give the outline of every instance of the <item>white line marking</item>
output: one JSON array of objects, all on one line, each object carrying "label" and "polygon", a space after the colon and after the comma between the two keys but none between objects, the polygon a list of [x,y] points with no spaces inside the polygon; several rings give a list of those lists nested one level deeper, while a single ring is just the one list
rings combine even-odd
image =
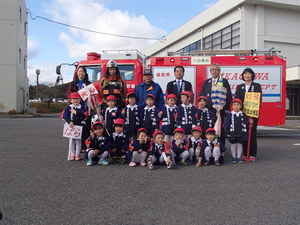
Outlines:
[{"label": "white line marking", "polygon": [[258,130],[291,130],[293,129],[283,128],[273,127],[267,126],[258,126]]}]

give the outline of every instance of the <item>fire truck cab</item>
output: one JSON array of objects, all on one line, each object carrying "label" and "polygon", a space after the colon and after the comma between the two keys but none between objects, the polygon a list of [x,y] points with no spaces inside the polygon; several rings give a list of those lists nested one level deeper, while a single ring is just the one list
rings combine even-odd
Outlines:
[{"label": "fire truck cab", "polygon": [[[75,70],[73,79],[75,78],[78,66],[85,67],[89,76],[89,80],[93,83],[96,88],[99,89],[99,80],[103,77],[105,73],[107,68],[107,64],[109,60],[114,60],[117,62],[120,72],[121,76],[126,82],[127,87],[129,91],[133,91],[137,84],[142,82],[143,61],[143,57],[141,53],[136,50],[103,50],[101,54],[95,52],[91,52],[87,53],[87,59],[80,61],[75,64],[76,68]],[[60,74],[60,65],[57,69],[57,74],[61,75]]]}]

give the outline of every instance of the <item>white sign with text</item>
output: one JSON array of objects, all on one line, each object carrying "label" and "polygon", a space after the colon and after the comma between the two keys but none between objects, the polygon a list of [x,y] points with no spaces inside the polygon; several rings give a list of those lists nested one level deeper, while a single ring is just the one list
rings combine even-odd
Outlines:
[{"label": "white sign with text", "polygon": [[[244,83],[241,74],[246,67],[251,68],[256,74],[254,82],[259,83],[261,86],[263,95],[262,102],[278,102],[282,101],[282,66],[221,66],[221,73],[223,77],[227,79],[231,87],[232,93],[233,95],[238,85]],[[210,67],[207,67],[207,78],[211,78],[210,71]]]}]

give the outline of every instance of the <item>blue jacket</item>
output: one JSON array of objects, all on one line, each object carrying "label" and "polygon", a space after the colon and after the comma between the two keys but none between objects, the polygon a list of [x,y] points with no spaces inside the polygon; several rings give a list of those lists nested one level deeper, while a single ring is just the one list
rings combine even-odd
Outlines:
[{"label": "blue jacket", "polygon": [[201,150],[200,149],[200,154],[199,156],[203,158],[205,158],[205,149],[207,146],[211,146],[210,147],[212,151],[214,147],[213,147],[216,143],[220,144],[220,152],[225,152],[226,150],[225,145],[223,143],[218,140],[220,139],[215,138],[212,143],[212,146],[208,144],[208,140],[204,140],[202,143]]},{"label": "blue jacket", "polygon": [[137,105],[142,108],[144,108],[146,105],[146,96],[149,94],[153,94],[155,97],[155,105],[160,111],[164,106],[164,99],[163,92],[159,84],[156,83],[152,81],[149,85],[144,82],[135,87],[134,93],[136,94],[137,98]]},{"label": "blue jacket", "polygon": [[[63,113],[63,118],[68,124],[72,121],[74,124],[75,125],[82,125],[82,123],[81,123],[86,117],[84,113],[86,112],[86,108],[81,105],[75,107],[71,104],[66,107]],[[72,108],[76,110],[76,115],[71,115],[71,113],[70,111]]]},{"label": "blue jacket", "polygon": [[[177,112],[178,112],[177,117],[177,125],[183,128],[184,129],[186,134],[191,134],[192,127],[197,124],[196,117],[197,109],[191,104],[187,107],[185,107],[182,105],[179,106]],[[186,115],[185,113],[186,111]]]}]

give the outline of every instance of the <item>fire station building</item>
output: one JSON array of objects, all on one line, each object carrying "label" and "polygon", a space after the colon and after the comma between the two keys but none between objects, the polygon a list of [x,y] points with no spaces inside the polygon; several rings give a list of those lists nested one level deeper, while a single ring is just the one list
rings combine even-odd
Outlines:
[{"label": "fire station building", "polygon": [[24,112],[28,110],[29,86],[29,80],[27,76],[27,43],[28,21],[26,10],[25,0],[0,0],[0,28],[1,32],[0,43],[0,69],[1,73],[0,80],[0,112],[7,112],[14,110],[17,112]]},{"label": "fire station building", "polygon": [[299,57],[300,47],[300,31],[298,28],[300,24],[300,2],[297,0],[240,0],[220,0],[214,4],[200,14],[166,36],[162,41],[158,41],[143,52],[146,56],[167,56],[171,53],[179,53],[194,52],[200,50],[236,49],[247,50],[251,49],[279,51],[276,54],[286,59],[287,67],[287,99],[288,97],[287,115],[300,115],[300,61]]}]

